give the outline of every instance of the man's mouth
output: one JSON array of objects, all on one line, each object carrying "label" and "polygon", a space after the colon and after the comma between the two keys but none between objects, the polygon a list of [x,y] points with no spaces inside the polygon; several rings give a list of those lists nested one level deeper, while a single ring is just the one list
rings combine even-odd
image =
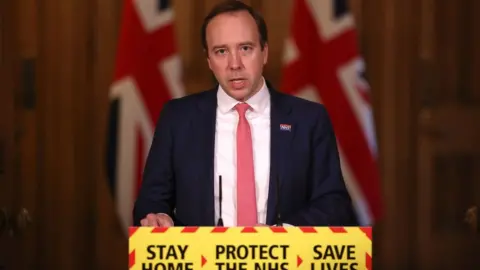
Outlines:
[{"label": "man's mouth", "polygon": [[230,83],[233,88],[239,90],[244,88],[246,84],[246,79],[242,78],[233,78],[235,79],[230,79]]},{"label": "man's mouth", "polygon": [[229,80],[232,82],[238,82],[243,81],[246,79],[244,78],[234,78]]}]

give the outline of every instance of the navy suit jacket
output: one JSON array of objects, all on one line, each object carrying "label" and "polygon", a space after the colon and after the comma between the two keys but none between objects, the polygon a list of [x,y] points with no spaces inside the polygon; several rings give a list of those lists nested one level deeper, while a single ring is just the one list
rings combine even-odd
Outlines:
[{"label": "navy suit jacket", "polygon": [[[267,82],[271,96],[271,156],[270,183],[267,214],[267,225],[277,224],[277,213],[281,215],[281,222],[297,226],[342,226],[357,225],[351,201],[342,176],[334,132],[326,110],[322,105],[275,91]],[[171,216],[177,226],[215,226],[214,209],[214,181],[218,181],[214,176],[214,148],[217,99],[217,87],[211,90],[169,101],[164,107],[157,123],[153,140],[147,159],[141,188],[133,209],[134,225],[139,226],[140,220],[150,213],[165,213]],[[291,125],[291,130],[280,129],[281,124]]]}]

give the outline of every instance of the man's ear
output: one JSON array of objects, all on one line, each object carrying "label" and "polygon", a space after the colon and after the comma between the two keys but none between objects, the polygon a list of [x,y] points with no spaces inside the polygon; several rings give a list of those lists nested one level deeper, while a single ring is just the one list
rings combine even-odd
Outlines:
[{"label": "man's ear", "polygon": [[268,43],[265,43],[263,49],[262,53],[263,55],[264,60],[263,58],[264,65],[267,64],[268,60],[268,51],[269,53],[268,48],[269,50],[268,45]]},{"label": "man's ear", "polygon": [[212,69],[211,64],[210,58],[207,56],[207,62],[210,69]]},{"label": "man's ear", "polygon": [[211,70],[210,60],[208,52],[206,49],[203,49],[204,54],[207,60],[208,65]]}]

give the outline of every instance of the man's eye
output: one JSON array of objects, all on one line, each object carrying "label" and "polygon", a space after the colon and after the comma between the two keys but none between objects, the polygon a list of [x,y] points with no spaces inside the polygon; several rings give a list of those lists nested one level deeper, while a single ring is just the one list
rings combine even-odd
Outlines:
[{"label": "man's eye", "polygon": [[243,45],[242,50],[247,51],[251,49],[251,47],[249,46],[244,46]]},{"label": "man's eye", "polygon": [[218,54],[223,54],[227,51],[224,49],[220,49],[215,52]]}]

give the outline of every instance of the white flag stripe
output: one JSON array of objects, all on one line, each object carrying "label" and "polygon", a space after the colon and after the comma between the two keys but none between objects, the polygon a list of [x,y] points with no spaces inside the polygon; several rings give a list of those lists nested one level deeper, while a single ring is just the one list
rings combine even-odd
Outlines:
[{"label": "white flag stripe", "polygon": [[357,216],[359,224],[362,226],[367,226],[372,225],[373,221],[372,215],[368,205],[368,203],[364,196],[362,191],[358,185],[357,180],[354,175],[351,171],[347,161],[345,160],[343,152],[340,145],[338,146],[340,157],[342,172],[346,186],[352,199]]},{"label": "white flag stripe", "polygon": [[176,54],[167,58],[159,64],[159,69],[163,76],[168,86],[168,89],[172,98],[178,98],[182,97],[186,94],[183,83],[181,74],[182,70],[181,60],[180,55]]},{"label": "white flag stripe", "polygon": [[148,33],[153,32],[162,27],[173,23],[174,15],[174,11],[170,8],[165,10],[161,12],[158,12],[158,0],[134,0],[134,6],[136,9],[140,19],[144,28]]},{"label": "white flag stripe", "polygon": [[298,59],[299,55],[299,53],[296,45],[294,40],[290,37],[289,37],[285,40],[284,45],[284,51],[283,55],[282,64],[287,65],[291,64],[292,63]]},{"label": "white flag stripe", "polygon": [[312,17],[315,19],[316,27],[319,32],[320,37],[325,41],[331,40],[354,27],[354,23],[353,16],[349,13],[342,17],[336,20],[332,18],[335,18],[334,12],[333,1],[327,0],[307,0],[306,3],[309,7],[310,12],[312,13]]},{"label": "white flag stripe", "polygon": [[[111,95],[112,99],[118,98],[120,101],[120,105],[118,129],[119,139],[117,142],[117,161],[116,174],[117,178],[115,195],[116,209],[119,215],[122,227],[128,229],[131,223],[131,213],[134,203],[134,190],[136,190],[136,182],[131,179],[137,179],[136,173],[140,164],[131,161],[136,160],[137,154],[137,138],[142,138],[144,146],[144,156],[148,153],[153,137],[153,126],[141,96],[139,94],[138,89],[132,77],[127,77],[112,84]],[[141,133],[140,137],[137,136],[137,132]]]},{"label": "white flag stripe", "polygon": [[359,70],[362,60],[360,57],[356,57],[338,69],[338,74],[339,80],[342,84],[342,87],[355,113],[358,122],[361,126],[371,152],[373,156],[376,156],[377,151],[376,140],[374,131],[372,110],[370,106],[362,97],[360,91],[357,87],[357,83],[359,75]]}]

